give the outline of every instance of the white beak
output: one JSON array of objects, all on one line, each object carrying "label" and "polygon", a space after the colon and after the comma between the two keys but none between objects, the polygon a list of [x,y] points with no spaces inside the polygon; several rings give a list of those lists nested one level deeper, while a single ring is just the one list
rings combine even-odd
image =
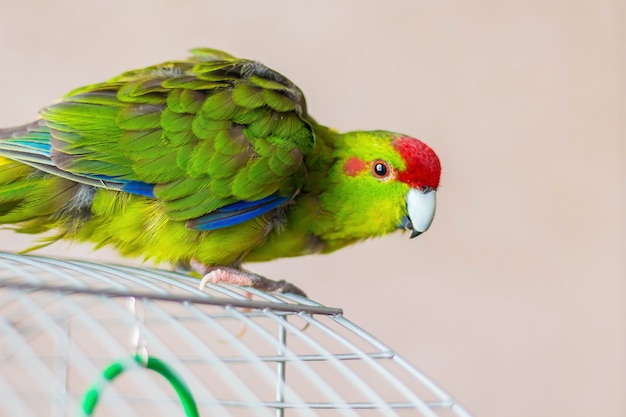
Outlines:
[{"label": "white beak", "polygon": [[425,191],[415,188],[411,188],[407,194],[407,208],[412,230],[411,238],[415,237],[424,232],[430,227],[434,217],[436,206],[436,190],[429,190]]}]

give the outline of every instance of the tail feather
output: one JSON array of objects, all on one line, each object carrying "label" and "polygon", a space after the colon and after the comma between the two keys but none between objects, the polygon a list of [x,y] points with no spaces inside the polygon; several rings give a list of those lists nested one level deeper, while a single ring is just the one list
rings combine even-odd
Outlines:
[{"label": "tail feather", "polygon": [[68,219],[65,208],[67,204],[77,192],[81,185],[40,171],[30,166],[0,156],[0,224],[13,225],[17,231],[25,233],[42,233],[56,228],[67,229]]},{"label": "tail feather", "polygon": [[40,171],[78,183],[111,190],[124,191],[146,196],[153,196],[153,185],[106,176],[72,172],[59,168],[52,159],[52,147],[51,132],[44,120],[40,119],[36,121],[22,126],[0,129],[0,156],[28,165]]},{"label": "tail feather", "polygon": [[19,138],[26,137],[33,132],[42,131],[43,128],[44,133],[47,129],[44,122],[41,118],[33,122],[23,125],[6,128],[0,128],[0,140],[2,139]]},{"label": "tail feather", "polygon": [[[58,199],[51,197],[50,192],[59,186],[58,181],[53,177],[36,168],[36,163],[49,160],[50,138],[49,132],[43,121],[39,120],[22,126],[0,129],[0,223],[21,225],[17,229],[24,227],[24,222],[36,223],[35,219],[48,219],[60,208]],[[34,228],[41,231],[40,227]]]},{"label": "tail feather", "polygon": [[50,158],[51,148],[50,131],[43,120],[39,120],[22,126],[0,129],[0,155],[26,164],[33,164],[55,166]]}]

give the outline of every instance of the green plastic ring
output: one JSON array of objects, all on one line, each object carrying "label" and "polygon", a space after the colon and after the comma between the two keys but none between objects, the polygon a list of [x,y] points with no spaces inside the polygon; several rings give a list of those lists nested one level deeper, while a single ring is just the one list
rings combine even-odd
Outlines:
[{"label": "green plastic ring", "polygon": [[[149,356],[146,361],[136,354],[132,359],[133,363],[137,363],[140,367],[149,369],[155,371],[165,378],[175,390],[182,404],[186,417],[200,417],[195,400],[191,392],[186,384],[179,374],[165,362],[157,358]],[[98,402],[100,395],[106,384],[112,381],[123,372],[129,369],[135,368],[135,366],[129,366],[127,359],[114,362],[104,369],[100,379],[89,388],[84,395],[81,408],[82,416],[91,416]]]}]

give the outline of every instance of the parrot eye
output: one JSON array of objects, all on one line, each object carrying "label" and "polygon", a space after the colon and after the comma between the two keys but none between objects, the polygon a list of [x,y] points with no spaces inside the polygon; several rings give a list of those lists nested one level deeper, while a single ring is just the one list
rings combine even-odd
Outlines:
[{"label": "parrot eye", "polygon": [[372,163],[371,167],[371,171],[374,176],[379,179],[383,179],[388,177],[391,173],[391,169],[388,163],[384,161],[380,160],[377,160]]}]

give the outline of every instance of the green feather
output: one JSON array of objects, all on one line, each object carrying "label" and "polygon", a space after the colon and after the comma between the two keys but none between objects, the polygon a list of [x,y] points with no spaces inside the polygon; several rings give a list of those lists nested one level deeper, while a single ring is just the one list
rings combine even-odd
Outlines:
[{"label": "green feather", "polygon": [[227,155],[216,153],[212,155],[208,165],[208,169],[207,173],[211,178],[218,179],[227,179],[232,176],[232,172],[236,172],[244,168],[251,158],[252,156],[252,150],[250,150],[246,153],[244,152],[231,155]]},{"label": "green feather", "polygon": [[123,132],[119,141],[120,150],[130,155],[141,154],[141,152],[158,147],[163,139],[163,132],[159,129],[147,129],[143,130],[128,130]]},{"label": "green feather", "polygon": [[116,123],[119,128],[127,130],[138,130],[158,128],[161,126],[161,114],[165,107],[159,105],[145,104],[129,104],[117,114]]},{"label": "green feather", "polygon": [[263,100],[270,108],[279,112],[285,112],[290,111],[295,109],[297,105],[291,98],[281,91],[266,90],[262,90],[262,94]]},{"label": "green feather", "polygon": [[204,92],[181,88],[171,90],[167,98],[167,110],[178,113],[185,113],[194,114],[202,108],[203,103],[207,96]]},{"label": "green feather", "polygon": [[201,177],[206,175],[209,169],[209,160],[214,151],[213,141],[206,140],[195,146],[189,157],[187,168],[188,174],[192,177]]},{"label": "green feather", "polygon": [[241,128],[233,127],[232,128],[218,132],[214,140],[214,146],[216,151],[222,154],[231,155],[239,154],[243,153],[249,156],[252,151],[253,147],[250,141]]},{"label": "green feather", "polygon": [[286,86],[282,83],[265,78],[255,75],[249,77],[251,83],[263,89],[270,90],[275,90],[282,91],[286,90]]},{"label": "green feather", "polygon": [[260,118],[264,117],[269,111],[265,108],[260,107],[255,109],[254,109],[243,112],[236,113],[233,117],[232,122],[237,125],[248,126],[253,123]]},{"label": "green feather", "polygon": [[198,139],[193,133],[190,129],[179,132],[173,132],[165,131],[164,134],[172,148],[183,148],[187,149],[198,141]]},{"label": "green feather", "polygon": [[215,49],[203,47],[201,48],[194,48],[189,51],[194,55],[197,60],[208,62],[211,61],[220,61],[235,60],[235,57],[225,52]]},{"label": "green feather", "polygon": [[212,140],[220,131],[225,130],[231,127],[232,123],[227,120],[215,120],[205,117],[203,113],[198,113],[194,118],[191,126],[194,134],[198,139]]},{"label": "green feather", "polygon": [[303,156],[301,150],[294,149],[287,152],[278,152],[270,157],[269,162],[269,167],[272,172],[281,177],[285,177],[294,174],[302,164],[303,160]]},{"label": "green feather", "polygon": [[221,88],[226,88],[230,86],[230,83],[217,81],[213,82],[209,82],[206,80],[197,78],[197,76],[193,75],[186,75],[179,78],[174,78],[163,82],[163,86],[172,89],[177,89],[196,90],[203,91]]},{"label": "green feather", "polygon": [[232,90],[232,100],[239,106],[243,107],[247,109],[254,109],[258,108],[262,106],[266,103],[263,93],[263,89],[259,87],[253,86],[246,84],[240,84],[235,86]]}]

